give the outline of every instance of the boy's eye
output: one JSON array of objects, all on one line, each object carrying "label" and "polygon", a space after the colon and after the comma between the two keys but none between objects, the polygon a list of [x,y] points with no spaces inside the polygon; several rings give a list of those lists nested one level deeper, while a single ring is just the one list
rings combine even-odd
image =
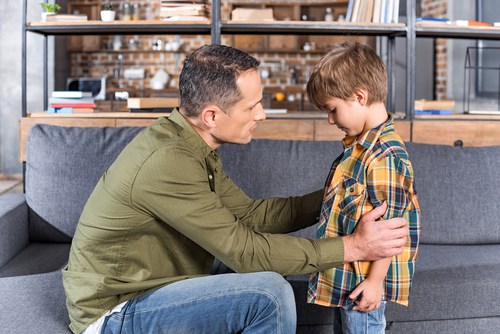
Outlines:
[{"label": "boy's eye", "polygon": [[331,110],[330,113],[335,113],[336,112],[336,108],[335,108]]}]

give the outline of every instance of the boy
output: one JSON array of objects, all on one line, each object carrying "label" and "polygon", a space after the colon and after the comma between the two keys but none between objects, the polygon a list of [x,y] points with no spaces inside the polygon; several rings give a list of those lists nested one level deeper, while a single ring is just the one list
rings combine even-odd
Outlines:
[{"label": "boy", "polygon": [[343,140],[344,152],[334,162],[326,183],[317,238],[325,238],[351,234],[362,215],[387,201],[388,208],[383,218],[404,217],[408,221],[409,233],[405,248],[401,255],[372,262],[360,261],[312,274],[309,281],[308,302],[326,306],[336,306],[334,333],[385,333],[384,312],[386,301],[392,301],[407,306],[410,289],[416,263],[420,232],[420,214],[412,167],[402,140],[394,131],[393,118],[384,107],[387,93],[387,73],[382,60],[370,47],[346,42],[337,46],[320,60],[313,72],[307,86],[308,98],[318,108],[328,112],[329,123],[338,127],[347,134]]}]

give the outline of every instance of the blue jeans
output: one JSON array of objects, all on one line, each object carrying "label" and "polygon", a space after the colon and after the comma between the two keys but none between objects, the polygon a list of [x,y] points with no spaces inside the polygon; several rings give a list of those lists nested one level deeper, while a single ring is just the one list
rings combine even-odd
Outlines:
[{"label": "blue jeans", "polygon": [[283,334],[296,333],[296,314],[293,290],[287,281],[279,274],[272,272],[260,272],[245,274],[225,274],[189,279],[173,283],[159,288],[128,302],[120,313],[113,314],[106,318],[101,334],[117,333],[174,333],[178,334],[193,333],[270,333]]},{"label": "blue jeans", "polygon": [[353,307],[357,305],[353,303],[342,307],[334,307],[334,334],[385,334],[386,322],[384,313],[387,301],[382,301],[380,307],[376,310],[368,312],[362,312],[353,310]]}]

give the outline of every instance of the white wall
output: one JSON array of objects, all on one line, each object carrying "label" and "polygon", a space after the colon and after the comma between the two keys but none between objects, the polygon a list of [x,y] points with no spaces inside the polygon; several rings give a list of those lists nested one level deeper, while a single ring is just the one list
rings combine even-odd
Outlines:
[{"label": "white wall", "polygon": [[[0,171],[4,174],[22,173],[22,166],[18,158],[18,122],[21,117],[21,100],[22,78],[21,68],[22,42],[22,29],[23,1],[19,0],[13,1],[1,1],[0,2]],[[28,66],[27,75],[28,112],[39,112],[43,110],[43,39],[39,34],[28,33],[27,40],[28,49],[27,62]],[[42,10],[38,0],[34,1],[28,1],[28,22],[39,21]],[[52,89],[53,85],[53,38],[49,38],[49,89]]]}]

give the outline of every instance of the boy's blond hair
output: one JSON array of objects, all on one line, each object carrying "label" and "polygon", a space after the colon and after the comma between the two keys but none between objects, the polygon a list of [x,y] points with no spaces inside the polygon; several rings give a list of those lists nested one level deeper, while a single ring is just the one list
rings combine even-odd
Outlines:
[{"label": "boy's blond hair", "polygon": [[362,45],[358,42],[354,43],[347,41],[341,44],[336,44],[333,49],[324,56],[315,67],[307,84],[307,91],[309,100],[320,110],[324,110],[324,105],[327,100],[331,98],[339,98],[343,100],[351,100],[354,94],[357,89],[364,89],[368,91],[369,95],[367,103],[368,106],[376,102],[386,103],[388,88],[387,72],[382,60],[371,47]]}]

